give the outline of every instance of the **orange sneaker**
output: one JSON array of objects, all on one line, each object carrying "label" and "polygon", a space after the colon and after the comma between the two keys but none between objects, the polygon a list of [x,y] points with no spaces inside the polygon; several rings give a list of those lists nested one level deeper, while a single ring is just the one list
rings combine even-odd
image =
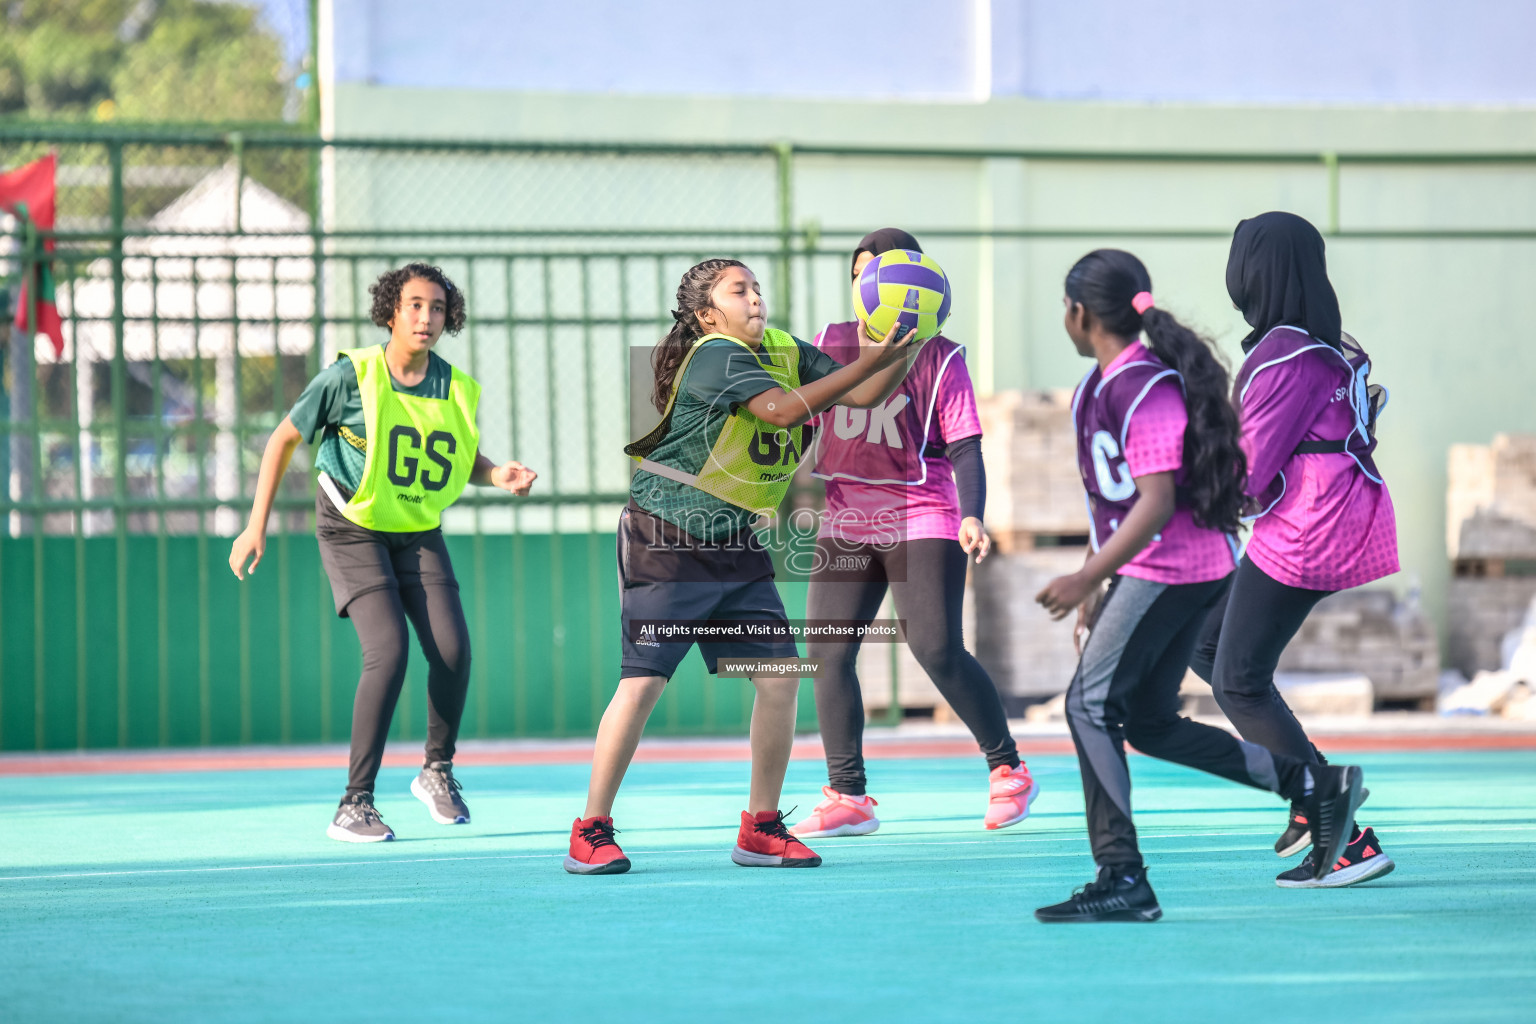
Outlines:
[{"label": "orange sneaker", "polygon": [[564,869],[570,873],[589,875],[622,873],[628,871],[631,864],[613,837],[615,831],[611,817],[596,816],[586,819],[576,819],[573,823],[568,854],[564,859]]},{"label": "orange sneaker", "polygon": [[990,773],[990,800],[985,819],[985,827],[989,830],[1001,829],[1018,823],[1028,817],[1031,805],[1039,793],[1039,787],[1032,779],[1025,764],[1021,762],[1016,768],[1001,764]]},{"label": "orange sneaker", "polygon": [[825,799],[814,808],[806,818],[790,828],[790,832],[801,838],[819,838],[866,835],[877,831],[880,823],[873,810],[878,802],[869,796],[853,796],[841,793],[825,785],[822,789]]},{"label": "orange sneaker", "polygon": [[780,811],[766,811],[752,814],[743,810],[737,842],[731,854],[733,862],[742,866],[784,867],[788,868],[815,867],[821,865],[821,858],[790,833],[784,824],[784,814]]}]

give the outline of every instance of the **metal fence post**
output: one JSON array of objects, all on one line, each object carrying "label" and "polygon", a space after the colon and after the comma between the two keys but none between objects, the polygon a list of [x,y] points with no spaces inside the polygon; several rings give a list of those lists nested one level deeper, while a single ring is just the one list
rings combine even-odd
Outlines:
[{"label": "metal fence post", "polygon": [[790,330],[792,296],[791,270],[793,251],[793,143],[782,141],[774,144],[777,166],[779,252],[775,286],[776,319],[783,330]]},{"label": "metal fence post", "polygon": [[116,542],[117,712],[117,743],[127,747],[129,738],[128,690],[129,682],[127,555],[127,373],[125,347],[125,320],[123,306],[125,285],[123,259],[125,236],[125,214],[123,160],[123,143],[119,138],[108,141],[109,177],[109,209],[111,233],[113,359],[111,381],[115,443],[114,478],[114,522]]},{"label": "metal fence post", "polygon": [[1326,230],[1329,235],[1338,235],[1340,228],[1340,216],[1339,201],[1340,185],[1339,160],[1337,152],[1324,152],[1322,157],[1327,177],[1327,219]]},{"label": "metal fence post", "polygon": [[236,172],[233,217],[233,230],[237,233],[243,232],[242,204],[244,183],[246,175],[245,164],[245,147],[242,133],[235,131],[229,133],[227,139],[231,150]]}]

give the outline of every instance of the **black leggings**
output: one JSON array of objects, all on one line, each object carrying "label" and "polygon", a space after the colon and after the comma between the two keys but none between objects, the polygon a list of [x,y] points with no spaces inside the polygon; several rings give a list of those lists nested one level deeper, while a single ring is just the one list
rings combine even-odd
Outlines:
[{"label": "black leggings", "polygon": [[1174,586],[1118,575],[1100,605],[1066,698],[1067,718],[1079,759],[1091,845],[1097,865],[1130,868],[1142,865],[1131,813],[1131,782],[1123,747],[1127,740],[1141,752],[1295,800],[1302,798],[1308,784],[1305,760],[1274,753],[1257,744],[1239,740],[1226,731],[1183,718],[1178,689],[1209,608],[1219,605],[1227,580]]},{"label": "black leggings", "polygon": [[1234,574],[1232,586],[1207,617],[1189,667],[1212,686],[1216,702],[1242,737],[1272,751],[1314,763],[1326,763],[1274,685],[1274,673],[1281,655],[1315,605],[1332,592],[1294,588],[1272,579],[1245,556]]},{"label": "black leggings", "polygon": [[428,737],[424,754],[427,762],[452,760],[470,677],[470,642],[458,590],[453,586],[429,585],[376,590],[354,597],[347,609],[363,648],[363,670],[354,699],[348,793],[373,792],[392,718],[405,677],[410,640],[407,619],[414,625],[428,663]]},{"label": "black leggings", "polygon": [[[807,616],[813,620],[835,619],[867,623],[873,620],[889,586],[911,652],[953,710],[974,735],[990,769],[1001,765],[1018,766],[1019,758],[996,687],[983,668],[965,648],[962,632],[962,608],[967,556],[956,540],[923,539],[900,542],[889,548],[819,538],[817,544],[817,568],[810,579]],[[864,795],[866,779],[861,740],[864,724],[862,696],[855,669],[860,643],[810,642],[807,647],[808,658],[823,660],[823,675],[815,680],[814,692],[831,788],[846,795]]]}]

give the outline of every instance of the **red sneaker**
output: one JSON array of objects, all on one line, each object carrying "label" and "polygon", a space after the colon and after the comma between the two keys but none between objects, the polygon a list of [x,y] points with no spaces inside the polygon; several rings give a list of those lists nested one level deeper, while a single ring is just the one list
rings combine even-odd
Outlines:
[{"label": "red sneaker", "polygon": [[806,868],[820,866],[821,858],[790,833],[784,823],[786,815],[779,811],[764,811],[754,815],[744,811],[741,816],[741,822],[737,843],[732,852],[732,861],[742,866],[787,867]]},{"label": "red sneaker", "polygon": [[595,816],[591,818],[575,820],[572,828],[569,851],[564,860],[564,869],[570,873],[589,875],[622,873],[630,870],[630,862],[613,837],[615,832],[612,817]]}]

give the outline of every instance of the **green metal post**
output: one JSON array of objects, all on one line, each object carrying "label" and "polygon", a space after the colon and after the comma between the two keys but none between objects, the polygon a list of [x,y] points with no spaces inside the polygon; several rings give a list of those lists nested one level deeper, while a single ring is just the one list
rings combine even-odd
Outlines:
[{"label": "green metal post", "polygon": [[782,330],[789,330],[791,321],[792,288],[791,275],[793,240],[793,144],[784,140],[773,147],[777,163],[779,253],[775,293],[775,307],[770,318],[775,321]]},{"label": "green metal post", "polygon": [[1326,230],[1329,235],[1337,235],[1340,230],[1340,177],[1339,158],[1337,152],[1327,152],[1322,155],[1327,177],[1327,223]]},{"label": "green metal post", "polygon": [[234,199],[234,209],[233,230],[237,233],[243,232],[242,201],[245,176],[245,155],[244,136],[239,132],[232,132],[227,136],[236,170],[236,185]]},{"label": "green metal post", "polygon": [[123,258],[125,219],[123,160],[123,142],[114,139],[108,143],[109,173],[109,210],[112,233],[112,318],[114,349],[111,379],[115,443],[114,492],[114,519],[116,547],[117,707],[117,741],[119,746],[128,746],[129,670],[127,552],[127,386],[126,373]]}]

